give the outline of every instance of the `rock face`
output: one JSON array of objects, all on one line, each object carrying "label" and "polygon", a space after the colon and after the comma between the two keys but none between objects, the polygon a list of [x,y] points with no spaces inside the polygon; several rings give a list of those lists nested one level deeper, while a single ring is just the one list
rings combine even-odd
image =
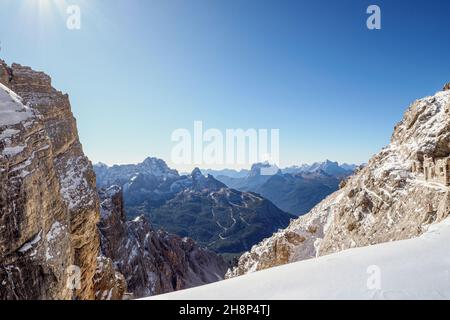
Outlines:
[{"label": "rock face", "polygon": [[[99,203],[95,185],[95,175],[90,162],[85,156],[78,138],[75,119],[72,114],[68,96],[54,89],[51,85],[51,78],[43,73],[14,63],[10,69],[4,62],[0,61],[0,173],[0,299],[95,299],[94,277],[97,269],[97,261],[100,246],[97,225],[99,214]],[[68,281],[73,273],[77,279],[72,285]]]},{"label": "rock face", "polygon": [[[52,88],[50,76],[16,64],[9,67],[0,60],[0,280],[0,299],[121,299],[131,291],[135,297],[152,295],[195,286],[222,279],[226,271],[226,265],[222,258],[212,252],[198,247],[193,240],[172,235],[153,229],[144,217],[126,223],[121,189],[115,186],[99,193],[102,197],[101,207],[96,187],[96,180],[92,165],[83,153],[68,96]],[[163,183],[171,178],[179,179],[178,173],[167,168],[160,159],[147,159],[139,169],[151,173]],[[133,168],[126,168],[122,180],[132,179],[135,173]]]},{"label": "rock face", "polygon": [[101,255],[97,257],[97,267],[96,272],[94,277],[95,299],[98,300],[120,300],[124,299],[127,292],[127,285],[124,277],[121,273],[117,271],[111,259]]},{"label": "rock face", "polygon": [[345,182],[340,190],[334,193],[320,203],[308,214],[291,223],[288,228],[275,234],[254,247],[242,256],[236,268],[228,272],[227,278],[283,264],[328,254],[354,247],[358,247],[415,237],[425,232],[432,223],[440,221],[449,215],[450,197],[449,188],[443,184],[426,181],[422,173],[412,170],[417,162],[423,162],[425,158],[439,159],[450,155],[450,91],[440,91],[436,95],[418,100],[411,105],[406,112],[403,119],[395,128],[390,144],[371,159],[368,164]]},{"label": "rock face", "polygon": [[211,251],[198,247],[192,239],[179,237],[162,231],[155,231],[145,217],[139,217],[132,221],[125,222],[121,187],[113,186],[107,189],[103,189],[99,191],[101,202],[101,219],[99,225],[102,241],[102,254],[111,259],[118,271],[125,276],[129,292],[132,292],[135,298],[154,295],[192,287],[217,281],[223,279],[227,267],[223,259]]}]

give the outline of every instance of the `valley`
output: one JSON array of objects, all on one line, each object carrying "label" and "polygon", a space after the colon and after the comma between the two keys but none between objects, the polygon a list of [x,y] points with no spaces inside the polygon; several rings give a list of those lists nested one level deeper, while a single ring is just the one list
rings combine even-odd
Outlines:
[{"label": "valley", "polygon": [[[294,216],[282,211],[269,201],[257,194],[249,192],[243,192],[230,188],[210,175],[205,176],[198,168],[189,175],[180,176],[172,171],[160,160],[150,158],[135,167],[142,167],[150,161],[157,162],[162,166],[148,170],[140,170],[135,176],[127,173],[117,175],[115,179],[105,180],[108,182],[123,183],[125,210],[129,219],[142,215],[148,217],[155,229],[163,229],[180,236],[192,238],[200,244],[218,253],[235,256],[249,249],[254,245],[277,230],[286,227]],[[98,173],[98,186],[106,183],[100,178],[106,175],[103,171],[106,167],[97,165],[93,167]],[[113,166],[111,171],[117,171],[118,167]],[[126,166],[123,170],[129,170],[130,166]]]}]

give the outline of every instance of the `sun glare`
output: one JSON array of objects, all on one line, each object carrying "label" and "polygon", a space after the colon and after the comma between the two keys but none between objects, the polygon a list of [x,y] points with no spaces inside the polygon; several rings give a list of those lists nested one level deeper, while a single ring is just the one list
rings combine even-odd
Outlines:
[{"label": "sun glare", "polygon": [[47,21],[52,18],[56,14],[61,16],[65,13],[65,9],[67,6],[66,0],[24,0],[24,4],[22,9],[30,14],[36,15],[42,23],[42,20]]}]

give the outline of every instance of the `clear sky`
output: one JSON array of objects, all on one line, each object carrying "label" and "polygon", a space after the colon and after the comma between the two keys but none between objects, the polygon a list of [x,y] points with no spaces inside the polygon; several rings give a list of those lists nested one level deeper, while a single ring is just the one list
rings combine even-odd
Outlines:
[{"label": "clear sky", "polygon": [[[161,157],[170,163],[171,133],[178,128],[193,129],[194,120],[202,120],[206,128],[280,128],[281,164],[286,165],[330,159],[345,162],[362,163],[388,143],[394,126],[401,118],[406,108],[413,100],[440,90],[445,82],[450,82],[450,1],[384,1],[332,0],[328,1],[242,0],[0,0],[0,57],[8,63],[19,62],[52,75],[54,86],[70,95],[84,149],[93,162],[101,161],[109,164],[139,162],[148,156]],[[366,26],[366,9],[372,3],[381,7],[382,30],[368,30]],[[76,4],[81,8],[81,30],[66,29],[66,6]]]}]

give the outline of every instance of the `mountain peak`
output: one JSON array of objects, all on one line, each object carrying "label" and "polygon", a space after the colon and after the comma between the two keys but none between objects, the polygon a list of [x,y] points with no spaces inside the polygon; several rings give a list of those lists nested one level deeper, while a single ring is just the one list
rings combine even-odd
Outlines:
[{"label": "mountain peak", "polygon": [[143,164],[149,166],[155,166],[153,165],[163,166],[167,167],[167,165],[164,160],[153,157],[146,157],[142,163]]},{"label": "mountain peak", "polygon": [[[261,172],[265,169],[269,169],[276,166],[272,166],[269,162],[265,162],[263,163],[257,163],[253,164],[249,173],[249,176],[255,176],[264,175],[268,175]],[[277,173],[278,170],[271,170],[269,171],[274,171],[273,174]]]},{"label": "mountain peak", "polygon": [[202,173],[201,171],[197,166],[196,169],[195,167],[191,173],[191,175],[193,178],[197,178],[204,175]]},{"label": "mountain peak", "polygon": [[142,163],[137,165],[137,166],[142,168],[145,172],[150,173],[156,176],[171,175],[178,175],[178,172],[176,170],[169,168],[165,161],[161,159],[153,157],[147,157]]},{"label": "mountain peak", "polygon": [[93,165],[96,167],[99,168],[106,168],[110,167],[106,164],[102,162],[99,162]]},{"label": "mountain peak", "polygon": [[217,191],[223,188],[227,186],[221,182],[217,180],[211,175],[208,174],[207,176],[203,175],[203,174],[200,169],[196,167],[192,172],[191,174],[192,182],[192,186],[194,190],[199,191],[205,190],[212,191]]}]

